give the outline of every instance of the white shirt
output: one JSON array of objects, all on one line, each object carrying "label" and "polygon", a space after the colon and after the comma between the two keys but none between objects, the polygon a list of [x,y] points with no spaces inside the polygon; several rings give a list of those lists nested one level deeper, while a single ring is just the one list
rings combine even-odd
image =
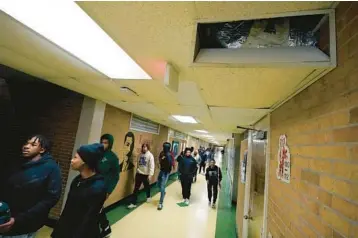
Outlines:
[{"label": "white shirt", "polygon": [[146,175],[153,176],[154,174],[155,165],[154,158],[153,154],[149,151],[148,150],[145,154],[141,154],[137,163],[137,172],[141,174]]}]

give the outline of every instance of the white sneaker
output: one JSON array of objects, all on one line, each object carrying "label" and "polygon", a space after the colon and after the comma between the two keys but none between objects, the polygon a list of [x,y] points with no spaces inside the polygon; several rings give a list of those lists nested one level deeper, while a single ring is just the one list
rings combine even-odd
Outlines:
[{"label": "white sneaker", "polygon": [[189,205],[190,201],[189,203],[189,199],[186,199],[185,202],[186,205]]},{"label": "white sneaker", "polygon": [[138,207],[136,206],[138,205],[131,204],[126,208],[131,209]]},{"label": "white sneaker", "polygon": [[149,203],[153,202],[152,201],[152,198],[147,198],[146,202]]}]

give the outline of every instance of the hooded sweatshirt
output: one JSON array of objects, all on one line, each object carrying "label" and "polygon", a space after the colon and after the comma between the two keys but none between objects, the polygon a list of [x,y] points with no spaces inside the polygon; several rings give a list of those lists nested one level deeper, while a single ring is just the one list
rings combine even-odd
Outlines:
[{"label": "hooded sweatshirt", "polygon": [[145,153],[142,153],[139,158],[137,165],[137,173],[145,175],[153,176],[154,175],[154,171],[155,165],[154,158],[151,152],[149,150]]},{"label": "hooded sweatshirt", "polygon": [[56,238],[96,238],[100,237],[99,225],[99,214],[106,198],[106,188],[103,176],[99,174],[96,174],[84,180],[79,174],[72,182],[65,207],[57,224],[51,236],[51,237]]},{"label": "hooded sweatshirt", "polygon": [[167,142],[166,141],[163,145],[163,150],[160,154],[159,159],[160,166],[160,170],[167,173],[170,173],[173,165],[173,158],[171,152],[170,153],[171,144]]},{"label": "hooded sweatshirt", "polygon": [[180,175],[185,176],[194,177],[195,173],[196,175],[197,167],[197,163],[196,161],[191,155],[188,157],[184,155],[183,157],[178,157],[177,162],[178,160],[179,165],[178,166]]},{"label": "hooded sweatshirt", "polygon": [[35,232],[45,224],[50,210],[57,202],[60,198],[62,185],[60,169],[49,153],[45,153],[39,161],[27,161],[13,171],[9,177],[1,181],[4,183],[0,192],[0,201],[6,202],[9,205],[11,214],[15,219],[15,223],[11,231],[1,235],[12,236]]},{"label": "hooded sweatshirt", "polygon": [[[107,195],[107,189],[102,175],[97,173],[89,177],[85,178],[80,174],[72,181],[66,203],[58,223],[51,235],[54,238],[98,238],[100,233],[98,223],[99,225],[99,219],[100,213]],[[92,167],[90,163],[95,167],[104,156],[104,149],[102,145],[98,143],[94,144],[81,146],[78,153],[80,154],[81,158],[87,165]]]},{"label": "hooded sweatshirt", "polygon": [[117,156],[112,150],[113,145],[114,141],[114,137],[110,134],[105,134],[101,137],[101,141],[104,139],[108,140],[109,144],[108,148],[105,152],[103,158],[100,162],[98,166],[99,173],[104,177],[104,181],[107,189],[108,194],[112,193],[116,186],[119,180],[120,172],[119,160]]}]

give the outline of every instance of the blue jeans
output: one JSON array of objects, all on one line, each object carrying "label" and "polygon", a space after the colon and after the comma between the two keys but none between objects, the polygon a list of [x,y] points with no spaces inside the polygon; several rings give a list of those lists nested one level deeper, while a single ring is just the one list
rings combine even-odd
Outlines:
[{"label": "blue jeans", "polygon": [[0,238],[35,238],[35,233],[29,233],[31,234],[16,235],[12,236],[8,236],[0,235]]},{"label": "blue jeans", "polygon": [[163,204],[164,199],[165,195],[165,189],[167,182],[169,178],[170,173],[166,172],[160,171],[160,173],[159,173],[157,182],[158,186],[160,189],[161,194],[159,203],[162,204]]}]

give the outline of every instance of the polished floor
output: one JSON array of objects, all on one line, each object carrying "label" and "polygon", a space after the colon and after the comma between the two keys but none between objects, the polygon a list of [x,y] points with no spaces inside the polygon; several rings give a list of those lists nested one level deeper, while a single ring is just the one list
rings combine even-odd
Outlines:
[{"label": "polished floor", "polygon": [[[224,177],[222,190],[220,192],[217,209],[212,209],[208,204],[207,191],[205,177],[203,174],[198,175],[198,181],[192,185],[192,193],[190,206],[186,207],[181,207],[176,204],[182,201],[180,181],[172,181],[167,188],[167,194],[164,203],[164,207],[161,212],[156,209],[159,199],[160,194],[156,192],[151,203],[143,203],[131,212],[122,205],[108,213],[108,217],[112,225],[112,238],[165,238],[169,237],[174,238],[232,238],[236,237],[235,228],[235,209],[232,207],[227,195],[227,182],[225,170],[223,171]],[[48,238],[52,229],[46,227],[39,231],[36,238]],[[220,163],[221,161],[221,154],[215,158]]]},{"label": "polished floor", "polygon": [[148,204],[146,203],[122,219],[112,226],[113,233],[112,237],[133,238],[131,237],[142,238],[165,238],[169,237],[188,238],[214,238],[215,234],[217,210],[211,209],[208,205],[208,201],[206,189],[206,182],[203,175],[199,175],[197,183],[193,183],[191,202],[190,206],[186,207],[181,207],[176,204],[182,200],[181,193],[181,188],[179,182],[175,182],[167,188],[167,195],[165,199],[164,208],[162,211],[157,211],[156,207],[159,200],[159,194],[153,197],[153,202]]}]

